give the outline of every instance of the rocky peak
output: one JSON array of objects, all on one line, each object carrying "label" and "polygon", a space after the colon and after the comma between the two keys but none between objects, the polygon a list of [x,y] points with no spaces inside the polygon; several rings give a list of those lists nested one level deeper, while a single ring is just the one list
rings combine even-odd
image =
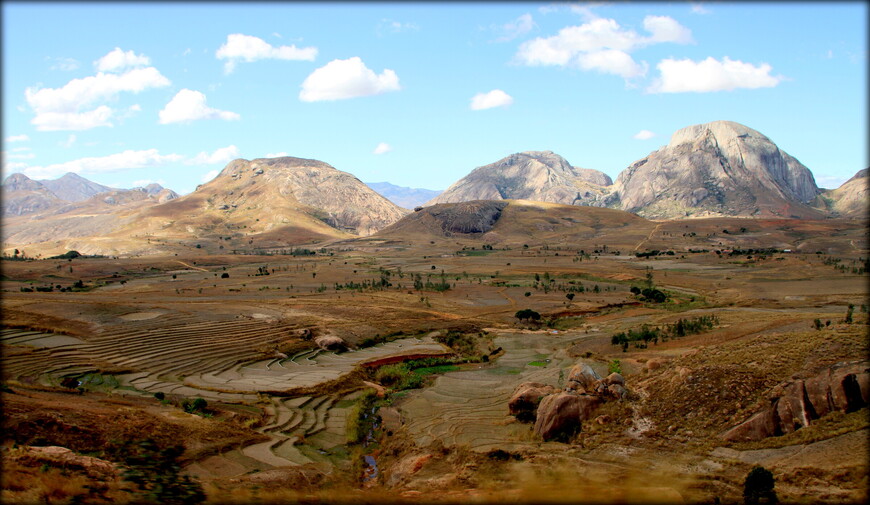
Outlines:
[{"label": "rocky peak", "polygon": [[13,173],[7,177],[3,184],[4,189],[7,191],[33,191],[46,188],[39,182],[31,179],[22,173]]},{"label": "rocky peak", "polygon": [[527,151],[513,154],[491,164],[475,168],[472,172],[452,185],[443,193],[429,202],[429,205],[441,203],[453,203],[481,200],[521,199],[567,204],[596,205],[604,191],[600,182],[610,182],[609,176],[594,170],[575,168],[563,157],[550,151]]},{"label": "rocky peak", "polygon": [[778,148],[768,137],[746,126],[731,121],[716,121],[709,123],[689,126],[674,133],[669,144],[633,164],[619,175],[615,188],[624,210],[641,213],[650,217],[671,218],[693,214],[704,215],[745,215],[778,214],[788,217],[794,210],[794,204],[802,205],[813,200],[819,192],[811,172],[797,160]]}]

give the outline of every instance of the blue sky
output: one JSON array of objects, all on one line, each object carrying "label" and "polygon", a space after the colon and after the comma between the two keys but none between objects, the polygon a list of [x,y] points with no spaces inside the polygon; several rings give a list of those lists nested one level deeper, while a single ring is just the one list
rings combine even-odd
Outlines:
[{"label": "blue sky", "polygon": [[285,155],[319,159],[368,182],[388,181],[403,186],[443,189],[475,168],[522,150],[553,150],[576,166],[601,170],[612,176],[666,143],[675,129],[725,118],[758,130],[811,169],[821,187],[836,187],[867,165],[867,5],[863,3],[638,3],[634,4],[536,3],[265,3],[261,4],[211,3],[3,3],[3,171],[48,180],[72,171],[107,186],[130,187],[156,182],[186,194],[235,159]]}]

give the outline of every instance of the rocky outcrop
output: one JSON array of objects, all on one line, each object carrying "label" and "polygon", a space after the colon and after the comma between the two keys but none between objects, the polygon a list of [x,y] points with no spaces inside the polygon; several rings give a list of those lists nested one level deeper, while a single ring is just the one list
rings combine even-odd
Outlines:
[{"label": "rocky outcrop", "polygon": [[347,350],[347,345],[345,341],[338,336],[330,335],[324,335],[319,337],[315,338],[315,342],[321,349],[331,351],[339,352]]},{"label": "rocky outcrop", "polygon": [[607,192],[606,187],[613,183],[605,173],[596,170],[573,167],[562,157],[550,151],[530,151],[514,154],[491,164],[476,168],[466,176],[456,182],[437,197],[429,201],[427,205],[462,202],[477,200],[500,200],[507,199],[540,201],[573,205],[603,206],[604,196]]},{"label": "rocky outcrop", "polygon": [[[407,212],[377,193],[351,174],[341,171],[322,161],[290,157],[247,160],[237,159],[228,164],[217,177],[208,183],[197,188],[193,195],[208,197],[209,209],[218,209],[225,205],[225,217],[231,220],[237,215],[241,216],[245,209],[256,211],[260,215],[267,213],[280,214],[280,210],[285,207],[301,210],[334,228],[353,234],[367,236],[399,220]],[[189,194],[181,200],[194,196]]]},{"label": "rocky outcrop", "polygon": [[647,217],[668,219],[696,215],[817,217],[821,215],[806,205],[815,199],[819,192],[811,172],[797,160],[778,148],[769,138],[750,128],[730,121],[717,121],[684,128],[674,133],[669,144],[634,163],[620,174],[614,186],[621,208]]},{"label": "rocky outcrop", "polygon": [[752,415],[749,419],[723,433],[720,437],[728,441],[754,441],[773,436],[778,436],[791,433],[834,411],[852,412],[870,404],[870,360],[860,362],[841,363],[825,369],[813,377],[806,379],[797,379],[778,386],[771,392],[769,403],[766,407]]},{"label": "rocky outcrop", "polygon": [[552,386],[536,382],[527,382],[519,385],[515,390],[508,404],[510,414],[515,416],[518,421],[525,422],[532,422],[536,420],[536,413],[542,399],[547,396],[556,392]]},{"label": "rocky outcrop", "polygon": [[[622,400],[628,395],[624,378],[620,373],[612,373],[605,378],[600,377],[588,364],[578,363],[571,368],[568,375],[565,391],[544,395],[547,386],[539,383],[524,383],[517,387],[509,405],[512,414],[519,416],[513,411],[523,413],[528,411],[520,407],[527,407],[533,401],[539,402],[535,415],[534,432],[545,440],[566,440],[581,430],[583,421],[594,419],[593,414],[600,405],[610,400]],[[515,409],[514,403],[519,404]]]},{"label": "rocky outcrop", "polygon": [[837,189],[827,192],[826,196],[830,199],[830,206],[831,210],[840,215],[850,217],[867,217],[870,213],[870,177],[868,177],[868,169],[863,169]]},{"label": "rocky outcrop", "polygon": [[3,217],[26,215],[39,212],[64,204],[64,202],[51,193],[41,182],[35,181],[20,173],[13,173],[3,183]]},{"label": "rocky outcrop", "polygon": [[535,433],[546,441],[555,439],[564,440],[576,434],[581,428],[582,422],[592,418],[592,414],[602,401],[598,396],[568,392],[563,392],[544,397],[540,403],[534,428]]}]

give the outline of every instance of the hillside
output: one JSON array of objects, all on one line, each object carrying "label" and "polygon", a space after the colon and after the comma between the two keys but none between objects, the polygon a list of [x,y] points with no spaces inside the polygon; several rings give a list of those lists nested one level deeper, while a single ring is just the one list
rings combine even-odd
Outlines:
[{"label": "hillside", "polygon": [[603,206],[603,197],[607,194],[606,186],[612,182],[607,175],[595,170],[572,167],[563,157],[550,151],[530,151],[511,155],[491,164],[476,168],[469,174],[453,184],[439,196],[429,201],[427,205],[483,200],[521,199],[575,205]]},{"label": "hillside", "polygon": [[832,202],[831,209],[840,215],[852,217],[867,217],[870,213],[870,179],[868,176],[868,168],[858,171],[858,173],[835,190],[828,191],[826,196],[830,198]]},{"label": "hillside", "polygon": [[674,133],[669,144],[634,163],[619,175],[614,186],[614,192],[622,209],[652,218],[667,219],[688,216],[769,216],[815,218],[823,215],[805,205],[814,199],[819,192],[811,172],[797,160],[778,148],[769,138],[750,128],[730,121],[717,121],[685,128]]}]

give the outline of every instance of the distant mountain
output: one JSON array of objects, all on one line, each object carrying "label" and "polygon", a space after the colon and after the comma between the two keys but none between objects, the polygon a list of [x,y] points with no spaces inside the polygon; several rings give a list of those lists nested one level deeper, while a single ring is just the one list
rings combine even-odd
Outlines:
[{"label": "distant mountain", "polygon": [[116,189],[96,183],[74,173],[69,172],[59,178],[52,180],[41,180],[40,182],[50,191],[60,199],[70,202],[77,202],[86,200],[94,195]]},{"label": "distant mountain", "polygon": [[3,183],[2,191],[3,211],[3,216],[18,216],[42,211],[65,203],[56,196],[40,182],[32,180],[22,173],[13,173]]},{"label": "distant mountain", "polygon": [[856,173],[857,174],[844,183],[837,189],[826,192],[826,196],[828,196],[832,202],[831,209],[838,214],[851,217],[870,217],[870,176],[868,176],[868,169],[865,168]]},{"label": "distant mountain", "polygon": [[606,187],[613,182],[606,174],[596,170],[573,167],[562,157],[550,151],[530,151],[511,155],[491,164],[476,168],[466,176],[456,182],[440,195],[429,201],[427,205],[483,200],[519,199],[575,205],[602,206],[607,192]]},{"label": "distant mountain", "polygon": [[649,218],[668,219],[689,216],[747,216],[822,217],[820,213],[806,205],[814,200],[819,193],[811,172],[797,160],[778,148],[770,139],[755,130],[734,122],[718,121],[684,128],[674,133],[669,144],[631,165],[619,175],[613,189],[618,202],[609,201],[623,209]]},{"label": "distant mountain", "polygon": [[439,195],[442,192],[427,189],[404,187],[395,185],[388,182],[366,183],[365,184],[395,204],[406,209],[412,209],[423,204]]}]

